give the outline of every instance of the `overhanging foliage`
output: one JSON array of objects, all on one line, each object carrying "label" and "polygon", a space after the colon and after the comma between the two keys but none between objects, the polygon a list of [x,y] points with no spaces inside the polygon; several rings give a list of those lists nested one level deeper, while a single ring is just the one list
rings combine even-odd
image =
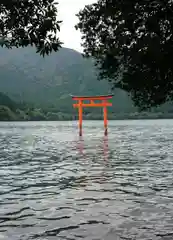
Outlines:
[{"label": "overhanging foliage", "polygon": [[114,88],[121,88],[129,93],[137,106],[143,109],[150,107],[159,105],[169,100],[173,100],[173,66],[172,62],[173,54],[173,0],[122,0],[99,0],[97,3],[87,6],[77,14],[79,22],[75,27],[81,31],[82,35],[84,51],[85,55],[89,57],[94,57],[99,68],[101,78],[107,78],[112,83]]},{"label": "overhanging foliage", "polygon": [[42,55],[49,54],[52,50],[57,51],[61,47],[61,43],[57,35],[60,30],[60,25],[61,21],[58,21],[57,18],[58,11],[57,10],[57,3],[54,2],[54,0],[2,0],[0,3],[0,32],[1,46],[12,47],[20,47],[20,46],[24,47],[30,45],[35,46],[38,52]]}]

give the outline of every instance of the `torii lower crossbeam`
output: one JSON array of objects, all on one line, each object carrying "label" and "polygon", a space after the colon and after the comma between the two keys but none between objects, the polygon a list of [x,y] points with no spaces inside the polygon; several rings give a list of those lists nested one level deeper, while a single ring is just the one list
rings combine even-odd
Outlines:
[{"label": "torii lower crossbeam", "polygon": [[[78,108],[79,122],[79,135],[82,136],[82,129],[83,111],[83,107],[103,107],[104,125],[104,134],[107,135],[108,133],[108,126],[107,111],[107,107],[112,106],[112,103],[111,103],[107,101],[113,97],[113,95],[103,95],[101,96],[72,96],[72,99],[78,102],[74,104],[73,105],[74,108]],[[99,100],[99,103],[94,101]],[[87,99],[87,103],[85,102]]]}]

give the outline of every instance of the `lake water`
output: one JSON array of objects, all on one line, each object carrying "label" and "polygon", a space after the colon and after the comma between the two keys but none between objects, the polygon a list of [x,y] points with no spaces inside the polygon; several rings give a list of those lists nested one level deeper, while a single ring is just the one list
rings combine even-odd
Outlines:
[{"label": "lake water", "polygon": [[51,239],[76,240],[80,239],[91,240],[141,239],[164,240],[173,239],[173,120],[142,120],[137,121],[109,121],[109,137],[103,137],[103,121],[85,121],[83,138],[78,138],[77,122],[36,122],[14,123],[0,123],[0,239],[10,240]]}]

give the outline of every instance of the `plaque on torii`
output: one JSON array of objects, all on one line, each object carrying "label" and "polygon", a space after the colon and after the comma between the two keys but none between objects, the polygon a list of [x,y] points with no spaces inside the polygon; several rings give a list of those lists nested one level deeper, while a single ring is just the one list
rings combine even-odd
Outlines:
[{"label": "plaque on torii", "polygon": [[83,112],[83,108],[86,107],[101,107],[103,108],[104,126],[104,134],[107,135],[108,133],[108,126],[107,111],[107,107],[112,106],[112,102],[111,104],[108,100],[109,100],[113,97],[112,93],[111,95],[107,95],[93,96],[72,96],[72,99],[78,102],[73,104],[74,109],[75,108],[78,108],[79,126],[79,135],[82,136],[82,128]]}]

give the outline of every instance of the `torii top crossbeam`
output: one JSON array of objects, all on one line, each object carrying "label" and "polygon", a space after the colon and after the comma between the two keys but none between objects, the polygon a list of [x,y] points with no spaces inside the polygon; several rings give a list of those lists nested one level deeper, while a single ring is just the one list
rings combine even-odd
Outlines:
[{"label": "torii top crossbeam", "polygon": [[[113,94],[109,94],[109,95],[90,96],[77,96],[71,95],[72,99],[76,101],[78,101],[78,103],[73,104],[74,109],[75,108],[78,108],[79,118],[79,134],[81,137],[82,133],[82,117],[83,107],[103,107],[104,121],[105,135],[107,135],[107,108],[108,106],[112,106],[112,103],[108,102],[113,96]],[[97,100],[102,101],[100,102],[93,102]],[[86,100],[90,102],[88,103],[85,102]]]},{"label": "torii top crossbeam", "polygon": [[91,100],[89,99],[96,100],[103,100],[110,99],[115,95],[112,94],[108,94],[110,95],[104,95],[90,96],[77,96],[71,95],[72,99],[75,100]]}]

